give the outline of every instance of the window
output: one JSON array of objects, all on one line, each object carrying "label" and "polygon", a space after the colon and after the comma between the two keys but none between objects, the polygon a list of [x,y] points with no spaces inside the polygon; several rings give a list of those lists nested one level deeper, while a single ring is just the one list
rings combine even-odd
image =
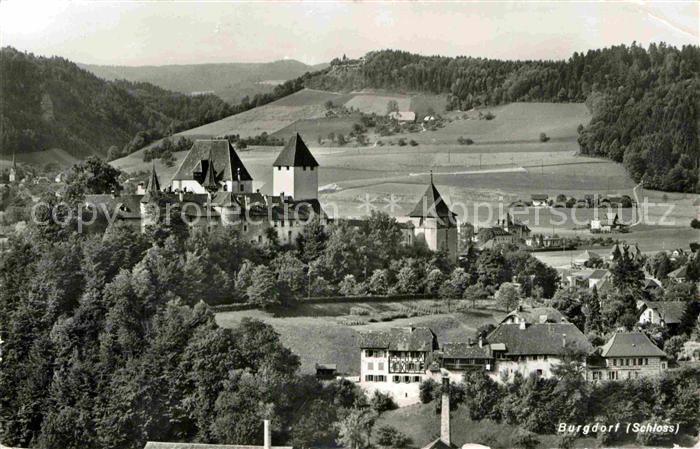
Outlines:
[{"label": "window", "polygon": [[374,376],[372,375],[366,375],[365,377],[365,381],[368,382],[372,382],[374,380]]},{"label": "window", "polygon": [[279,166],[278,167],[278,171],[281,171],[281,168],[283,167]]},{"label": "window", "polygon": [[313,171],[314,169],[313,165],[312,167],[311,165],[310,170]]},{"label": "window", "polygon": [[289,171],[290,167],[288,166],[287,165],[286,170]]},{"label": "window", "polygon": [[613,366],[617,366],[617,359],[613,359]]},{"label": "window", "polygon": [[373,362],[368,362],[367,365],[367,369],[370,370],[374,370],[374,366]]},{"label": "window", "polygon": [[396,383],[400,383],[400,376],[393,376],[393,382]]},{"label": "window", "polygon": [[420,376],[414,376],[413,378],[413,382],[420,382]]},{"label": "window", "polygon": [[644,365],[648,365],[648,358],[644,358]]},{"label": "window", "polygon": [[258,235],[257,239],[259,244],[260,243],[262,242],[262,236],[260,235]]},{"label": "window", "polygon": [[306,171],[307,167],[305,166],[303,166],[303,171]]},{"label": "window", "polygon": [[244,185],[242,184],[240,184],[240,191],[243,192],[244,190]]},{"label": "window", "polygon": [[538,376],[542,376],[543,375],[543,371],[541,369],[537,369],[536,371],[536,375]]},{"label": "window", "polygon": [[374,375],[376,383],[377,382],[386,382],[386,376],[382,375]]},{"label": "window", "polygon": [[410,383],[411,381],[411,377],[409,376],[403,376],[403,382],[406,383]]},{"label": "window", "polygon": [[661,364],[661,369],[664,370],[666,369],[666,364],[667,363],[663,362]]},{"label": "window", "polygon": [[244,225],[243,228],[244,232],[247,232],[248,228],[247,225]]},{"label": "window", "polygon": [[377,369],[381,371],[385,370],[384,369],[384,362],[378,362],[378,367]]},{"label": "window", "polygon": [[289,241],[293,240],[292,239],[292,231],[290,231],[292,230],[288,231],[288,236],[287,236]]}]

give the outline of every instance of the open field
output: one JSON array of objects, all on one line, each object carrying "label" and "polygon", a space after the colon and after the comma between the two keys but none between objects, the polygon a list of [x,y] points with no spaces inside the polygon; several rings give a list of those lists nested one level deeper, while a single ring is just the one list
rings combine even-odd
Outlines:
[{"label": "open field", "polygon": [[486,323],[493,323],[504,314],[500,311],[489,309],[474,309],[470,311],[420,316],[355,326],[339,325],[336,321],[338,317],[349,315],[351,307],[361,307],[375,313],[398,311],[408,305],[423,306],[437,303],[431,300],[383,303],[377,302],[301,305],[290,312],[283,310],[273,313],[256,310],[216,313],[216,322],[223,327],[234,327],[244,317],[257,318],[273,326],[280,335],[282,343],[300,357],[302,363],[301,370],[305,373],[313,373],[316,363],[337,363],[339,372],[351,375],[358,375],[360,359],[358,341],[360,332],[412,325],[430,327],[436,334],[440,342],[463,340],[473,337],[477,327]]},{"label": "open field", "polygon": [[[320,196],[332,216],[361,216],[369,213],[368,203],[398,217],[411,210],[429,181],[432,169],[434,181],[445,199],[464,220],[483,226],[490,224],[500,216],[499,208],[517,199],[529,200],[531,194],[544,193],[551,197],[562,194],[579,198],[586,194],[632,194],[635,184],[621,165],[607,160],[578,155],[577,126],[588,122],[590,116],[584,104],[515,103],[487,109],[495,115],[494,120],[479,120],[476,111],[447,113],[452,120],[437,130],[400,134],[381,138],[385,146],[318,147],[318,136],[327,137],[330,132],[348,132],[354,123],[354,117],[322,118],[325,101],[331,100],[338,104],[354,104],[385,109],[389,97],[411,102],[409,106],[438,109],[441,96],[414,96],[381,92],[363,92],[347,94],[305,90],[273,103],[188,132],[192,136],[204,130],[212,135],[227,133],[257,134],[264,128],[279,138],[300,132],[320,164],[319,185],[325,188]],[[639,244],[643,252],[687,246],[687,242],[700,239],[700,233],[688,226],[700,206],[700,195],[667,193],[639,190],[639,202],[646,197],[655,205],[648,206],[647,221],[655,224],[615,237]],[[577,221],[585,223],[593,217],[592,209],[531,209],[517,213],[537,233],[590,236],[589,232],[574,230]],[[255,179],[255,187],[266,193],[271,193],[271,165],[281,148],[261,147],[241,152],[240,156]],[[143,170],[142,155],[138,152],[128,157],[115,161],[115,165],[128,171]],[[168,181],[184,154],[175,154],[178,161],[173,168],[157,166],[162,180]],[[399,138],[417,140],[418,146],[398,146]],[[459,145],[456,139],[461,136],[473,139],[474,145]],[[557,264],[561,264],[565,256],[557,254],[550,257]],[[539,142],[539,132],[545,132],[552,140]],[[623,210],[620,217],[629,222],[631,210]],[[542,252],[538,257],[549,257]]]},{"label": "open field", "polygon": [[[375,428],[386,426],[394,427],[408,436],[412,439],[412,447],[422,447],[440,437],[440,414],[435,412],[435,403],[412,405],[383,413],[378,420]],[[504,423],[500,424],[489,420],[473,421],[469,419],[468,412],[465,407],[459,407],[451,413],[451,440],[458,448],[467,443],[481,444],[495,448],[513,447],[511,437],[517,432],[518,428]],[[559,438],[555,435],[537,435],[539,442],[538,448],[546,448],[559,447]],[[574,443],[574,447],[596,447],[595,438],[581,438]]]}]

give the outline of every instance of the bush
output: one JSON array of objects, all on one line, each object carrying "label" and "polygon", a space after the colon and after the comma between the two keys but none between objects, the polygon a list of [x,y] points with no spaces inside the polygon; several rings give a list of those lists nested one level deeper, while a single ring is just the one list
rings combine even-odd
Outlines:
[{"label": "bush", "polygon": [[386,411],[393,410],[398,407],[391,396],[388,394],[375,391],[370,401],[370,405],[374,411],[380,414]]},{"label": "bush", "polygon": [[419,398],[421,402],[425,404],[430,402],[433,400],[436,393],[439,389],[439,386],[437,382],[431,379],[426,379],[419,384]]},{"label": "bush", "polygon": [[418,142],[412,139],[409,142],[410,146],[418,146]]},{"label": "bush", "polygon": [[390,426],[382,426],[377,429],[377,443],[382,446],[388,447],[403,448],[407,446],[411,443],[411,439],[406,435],[399,431],[395,428]]},{"label": "bush", "polygon": [[407,144],[406,139],[402,138],[399,138],[398,143],[399,146],[406,146]]},{"label": "bush", "polygon": [[541,132],[539,136],[539,140],[542,142],[546,142],[550,140],[550,138],[543,132]]},{"label": "bush", "polygon": [[471,145],[475,142],[470,138],[465,138],[460,136],[457,140],[460,145]]}]

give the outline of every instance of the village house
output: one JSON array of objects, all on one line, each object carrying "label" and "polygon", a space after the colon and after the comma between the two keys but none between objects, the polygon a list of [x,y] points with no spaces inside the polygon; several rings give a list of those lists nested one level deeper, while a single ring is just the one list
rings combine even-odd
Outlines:
[{"label": "village house", "polygon": [[574,324],[566,322],[550,323],[529,323],[522,321],[518,323],[501,324],[485,338],[493,352],[494,366],[489,376],[500,382],[509,381],[516,372],[526,377],[533,374],[547,378],[552,376],[552,368],[570,356],[578,354],[585,356],[592,352],[593,348],[585,336]]},{"label": "village house", "polygon": [[677,283],[683,283],[688,280],[688,276],[687,272],[688,266],[684,265],[677,269],[672,271],[667,275],[670,280]]},{"label": "village house", "polygon": [[503,318],[499,324],[519,324],[524,322],[528,324],[541,323],[553,323],[568,322],[565,316],[560,312],[558,310],[551,307],[541,307],[519,306]]},{"label": "village house", "polygon": [[420,382],[428,378],[428,368],[434,360],[434,352],[438,350],[438,341],[432,330],[426,327],[401,327],[383,331],[373,331],[362,334],[360,340],[360,386],[370,394],[376,390],[386,393],[390,393],[400,406],[418,402],[419,386]]},{"label": "village house", "polygon": [[602,348],[599,358],[591,357],[586,374],[586,379],[592,381],[619,380],[643,377],[657,376],[667,369],[666,354],[655,345],[651,341],[646,335],[637,331],[632,332],[619,332],[614,334]]},{"label": "village house", "polygon": [[639,324],[654,324],[672,329],[676,327],[680,322],[686,307],[687,303],[683,301],[643,301],[639,318]]},{"label": "village house", "polygon": [[389,114],[389,117],[400,122],[415,122],[416,118],[415,112],[411,111],[394,111]]},{"label": "village house", "polygon": [[532,194],[531,196],[531,200],[532,206],[537,207],[545,207],[549,205],[549,198],[547,194]]}]

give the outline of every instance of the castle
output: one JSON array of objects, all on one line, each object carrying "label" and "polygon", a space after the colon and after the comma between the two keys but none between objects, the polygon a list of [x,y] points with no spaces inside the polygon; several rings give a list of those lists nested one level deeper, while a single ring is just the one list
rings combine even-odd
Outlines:
[{"label": "castle", "polygon": [[[197,140],[178,167],[169,185],[163,187],[153,166],[146,188],[135,194],[118,195],[114,194],[86,195],[86,205],[97,210],[100,216],[133,224],[143,230],[177,211],[188,226],[210,229],[217,226],[225,226],[235,229],[252,242],[263,242],[273,237],[283,244],[293,244],[307,223],[316,216],[323,225],[330,221],[318,199],[318,179],[319,165],[298,132],[289,139],[272,165],[273,177],[272,194],[263,194],[253,190],[253,178],[229,141],[224,139]],[[431,174],[430,185],[409,216],[399,218],[403,230],[408,233],[407,244],[419,242],[434,251],[443,250],[454,260],[457,254],[457,227],[456,216],[443,200],[433,182]]]}]

